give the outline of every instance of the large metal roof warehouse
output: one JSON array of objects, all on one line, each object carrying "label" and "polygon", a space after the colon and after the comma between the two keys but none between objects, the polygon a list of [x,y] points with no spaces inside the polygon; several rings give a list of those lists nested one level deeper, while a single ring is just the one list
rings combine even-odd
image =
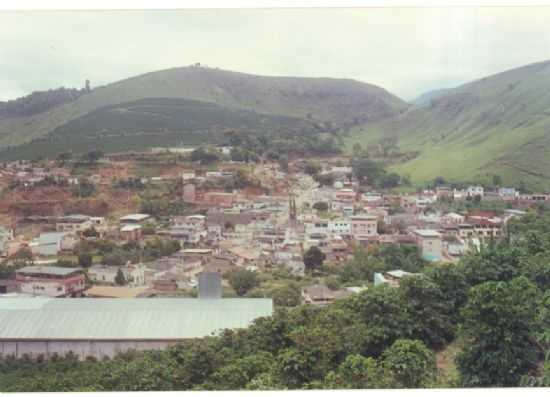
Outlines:
[{"label": "large metal roof warehouse", "polygon": [[43,354],[47,356],[55,353],[63,355],[71,351],[83,358],[90,356],[100,358],[106,356],[111,357],[120,352],[131,349],[140,350],[161,349],[187,339],[198,338],[214,334],[226,328],[243,328],[249,326],[255,318],[272,315],[273,307],[271,299],[251,298],[195,299],[191,298],[113,299],[88,299],[84,298],[66,299],[31,297],[27,298],[0,298],[0,354],[20,357],[24,354],[38,355]]}]

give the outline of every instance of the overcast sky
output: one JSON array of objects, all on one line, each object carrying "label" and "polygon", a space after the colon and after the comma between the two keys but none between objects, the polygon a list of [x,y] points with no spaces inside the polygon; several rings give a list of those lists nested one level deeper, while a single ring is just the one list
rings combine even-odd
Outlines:
[{"label": "overcast sky", "polygon": [[147,72],[199,62],[208,66],[256,74],[351,78],[378,85],[407,100],[433,89],[455,86],[484,76],[529,63],[550,59],[550,8],[412,8],[253,10],[116,11],[68,12],[16,12],[0,11],[0,100],[10,99],[38,90],[60,87],[82,87],[86,78],[90,79],[93,87]]}]

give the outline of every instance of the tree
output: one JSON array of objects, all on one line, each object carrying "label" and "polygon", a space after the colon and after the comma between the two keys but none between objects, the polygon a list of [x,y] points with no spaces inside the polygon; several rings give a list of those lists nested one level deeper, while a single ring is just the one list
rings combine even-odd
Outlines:
[{"label": "tree", "polygon": [[517,386],[523,376],[536,366],[539,352],[533,337],[536,326],[537,303],[539,298],[537,288],[526,278],[522,276],[508,282],[500,281],[490,281],[476,286],[470,289],[468,302],[461,312],[464,321],[461,333],[467,342],[465,348],[457,357],[457,366],[459,371],[461,384],[465,387],[494,387]]},{"label": "tree", "polygon": [[279,157],[278,162],[279,165],[281,170],[284,172],[288,173],[289,169],[289,160],[287,156],[285,155],[283,155]]},{"label": "tree", "polygon": [[434,178],[433,185],[437,187],[437,186],[441,186],[446,184],[446,180],[441,176],[436,176],[438,177]]},{"label": "tree", "polygon": [[202,164],[210,164],[215,162],[219,160],[220,156],[214,151],[210,149],[204,147],[200,147],[196,149],[191,153],[191,161],[195,162],[199,162]]},{"label": "tree", "polygon": [[80,180],[79,178],[78,185],[74,188],[73,189],[73,195],[80,198],[83,198],[92,196],[96,191],[95,185],[91,182],[85,178],[81,178]]},{"label": "tree", "polygon": [[106,254],[103,259],[103,263],[109,266],[114,266],[119,267],[124,265],[125,263],[125,257],[124,257],[122,252],[119,251]]},{"label": "tree", "polygon": [[26,247],[22,247],[14,254],[12,258],[15,266],[26,266],[32,264],[34,256],[30,248]]},{"label": "tree", "polygon": [[364,183],[368,181],[370,185],[374,184],[377,180],[384,172],[382,165],[372,160],[365,156],[360,157],[356,157],[351,159],[351,165],[353,173],[360,183]]},{"label": "tree", "polygon": [[312,207],[316,210],[322,212],[328,211],[329,208],[328,203],[324,202],[316,202]]},{"label": "tree", "polygon": [[332,187],[334,184],[336,179],[333,173],[327,173],[325,174],[317,174],[313,175],[314,180],[320,184],[322,186],[328,186]]},{"label": "tree", "polygon": [[409,312],[414,320],[414,326],[413,335],[415,339],[420,339],[427,345],[434,348],[441,348],[454,337],[454,326],[450,318],[450,314],[452,306],[448,302],[444,301],[444,296],[437,284],[427,277],[421,275],[405,277],[400,283],[399,290],[403,297],[407,311]]},{"label": "tree", "polygon": [[413,319],[409,311],[404,309],[406,305],[403,295],[398,288],[394,288],[387,285],[382,285],[376,287],[352,296],[342,303],[349,311],[358,315],[362,322],[368,325],[363,335],[364,340],[360,353],[365,356],[372,356],[377,357],[387,348],[391,346],[397,339],[411,338],[414,330],[414,324]]},{"label": "tree", "polygon": [[291,307],[299,305],[301,298],[301,291],[298,285],[294,283],[288,283],[283,286],[279,287],[272,291],[271,295],[273,299],[275,305],[280,306],[287,307]]},{"label": "tree", "polygon": [[87,252],[80,252],[78,255],[78,265],[81,267],[87,268],[91,266],[93,261],[91,253]]},{"label": "tree", "polygon": [[464,257],[461,262],[462,270],[469,285],[471,286],[483,283],[487,281],[508,281],[518,276],[521,268],[521,251],[516,247],[509,247],[503,244],[497,244],[490,246],[483,246],[480,251],[471,253]]},{"label": "tree", "polygon": [[59,165],[62,166],[68,161],[72,159],[73,155],[73,153],[71,152],[62,152],[57,155],[56,159]]},{"label": "tree", "polygon": [[304,264],[307,272],[312,273],[321,267],[326,257],[326,256],[317,246],[311,246],[305,253],[303,259]]},{"label": "tree", "polygon": [[115,278],[115,283],[120,286],[126,285],[127,281],[120,267],[117,271]]},{"label": "tree", "polygon": [[104,157],[104,152],[96,149],[97,150],[92,150],[82,155],[82,160],[86,161],[90,163],[94,163],[98,161],[100,159]]},{"label": "tree", "polygon": [[239,271],[234,271],[229,274],[229,283],[235,291],[237,295],[242,296],[255,287],[259,284],[256,273],[248,270],[237,270]]},{"label": "tree", "polygon": [[318,174],[321,170],[322,169],[321,165],[317,162],[312,161],[308,161],[304,166],[304,172],[307,174],[312,176]]},{"label": "tree", "polygon": [[380,177],[380,182],[379,180],[380,187],[387,189],[393,188],[398,186],[400,184],[401,178],[399,174],[395,173],[390,173],[388,174],[382,174]]},{"label": "tree", "polygon": [[364,389],[385,388],[390,386],[390,379],[388,371],[375,360],[371,357],[367,358],[357,354],[353,354],[347,356],[344,362],[341,363],[336,370],[331,372],[325,377],[324,388],[335,389]]},{"label": "tree", "polygon": [[98,232],[93,226],[83,231],[82,233],[84,237],[88,237],[96,238],[100,236],[99,232]]},{"label": "tree", "polygon": [[415,340],[399,339],[394,342],[391,347],[384,352],[383,357],[383,365],[391,372],[395,382],[394,387],[403,388],[418,388],[427,387],[434,377],[436,368],[434,353],[427,348],[421,341]]}]

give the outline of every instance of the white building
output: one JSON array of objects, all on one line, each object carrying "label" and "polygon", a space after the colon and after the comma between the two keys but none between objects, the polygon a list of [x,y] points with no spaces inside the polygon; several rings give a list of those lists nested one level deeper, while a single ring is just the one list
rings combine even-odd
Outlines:
[{"label": "white building", "polygon": [[[97,265],[90,267],[88,274],[89,279],[93,282],[103,284],[115,284],[115,281],[119,268],[115,266]],[[129,286],[140,286],[145,285],[145,266],[140,264],[135,265],[127,265],[120,268]]]}]

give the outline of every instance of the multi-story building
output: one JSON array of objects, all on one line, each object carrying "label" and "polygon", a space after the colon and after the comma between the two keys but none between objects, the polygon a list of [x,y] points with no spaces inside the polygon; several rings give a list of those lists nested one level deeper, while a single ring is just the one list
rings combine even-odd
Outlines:
[{"label": "multi-story building", "polygon": [[59,218],[56,224],[56,230],[59,232],[70,232],[78,234],[90,228],[93,224],[90,216],[84,215],[77,214],[73,215],[69,215]]},{"label": "multi-story building", "polygon": [[50,266],[28,266],[16,271],[16,280],[18,288],[22,293],[52,297],[81,296],[87,287],[86,277],[82,269]]},{"label": "multi-story building", "polygon": [[377,227],[378,220],[377,216],[363,214],[365,215],[355,215],[350,217],[351,229],[351,233],[353,238],[357,240],[361,240],[369,237],[378,236]]},{"label": "multi-story building", "polygon": [[416,235],[418,245],[421,251],[422,258],[428,261],[439,261],[443,258],[442,235],[435,230],[425,229],[421,229],[419,230],[415,230],[414,234]]}]

